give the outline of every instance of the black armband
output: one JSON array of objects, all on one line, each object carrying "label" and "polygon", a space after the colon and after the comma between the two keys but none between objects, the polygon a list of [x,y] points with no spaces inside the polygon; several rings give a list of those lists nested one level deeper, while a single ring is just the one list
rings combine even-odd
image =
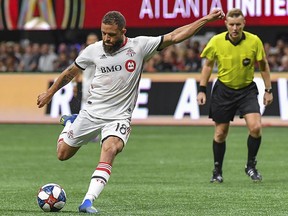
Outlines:
[{"label": "black armband", "polygon": [[202,92],[206,94],[206,90],[207,90],[206,86],[201,86],[200,84],[199,89],[198,93],[199,92]]}]

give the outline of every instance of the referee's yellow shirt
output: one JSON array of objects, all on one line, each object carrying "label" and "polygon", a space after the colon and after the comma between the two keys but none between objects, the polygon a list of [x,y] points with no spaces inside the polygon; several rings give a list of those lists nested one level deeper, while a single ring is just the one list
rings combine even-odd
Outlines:
[{"label": "referee's yellow shirt", "polygon": [[217,35],[213,36],[206,46],[201,54],[201,58],[206,58],[210,60],[214,60],[216,62],[218,69],[218,79],[228,87],[235,89],[240,89],[249,85],[253,81],[254,75],[254,65],[256,61],[260,61],[265,57],[265,53],[262,42],[257,35],[252,34],[248,32],[244,31],[241,40],[237,44],[233,44],[229,39],[228,32],[224,32]]}]

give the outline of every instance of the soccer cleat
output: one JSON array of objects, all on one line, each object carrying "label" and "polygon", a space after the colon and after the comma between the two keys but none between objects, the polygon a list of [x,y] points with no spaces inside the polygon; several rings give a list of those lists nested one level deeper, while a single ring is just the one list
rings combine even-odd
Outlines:
[{"label": "soccer cleat", "polygon": [[97,209],[96,208],[92,206],[92,202],[88,199],[86,199],[79,207],[79,212],[94,214],[95,214],[99,213]]},{"label": "soccer cleat", "polygon": [[76,118],[78,115],[79,114],[73,114],[71,115],[63,115],[60,119],[60,124],[64,126],[66,125],[67,121],[70,121],[72,124]]},{"label": "soccer cleat", "polygon": [[258,162],[254,161],[253,162],[246,165],[245,168],[245,173],[253,180],[251,181],[258,182],[262,181],[262,177],[260,173],[258,172],[256,168],[256,163]]},{"label": "soccer cleat", "polygon": [[223,182],[222,171],[217,171],[219,170],[215,169],[213,171],[212,179],[211,177],[210,183],[221,183]]}]

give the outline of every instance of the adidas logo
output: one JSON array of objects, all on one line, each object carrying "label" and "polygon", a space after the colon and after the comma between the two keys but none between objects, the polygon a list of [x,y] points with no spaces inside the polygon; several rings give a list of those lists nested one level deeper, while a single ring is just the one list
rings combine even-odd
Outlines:
[{"label": "adidas logo", "polygon": [[108,57],[104,54],[100,57],[100,59],[104,59]]}]

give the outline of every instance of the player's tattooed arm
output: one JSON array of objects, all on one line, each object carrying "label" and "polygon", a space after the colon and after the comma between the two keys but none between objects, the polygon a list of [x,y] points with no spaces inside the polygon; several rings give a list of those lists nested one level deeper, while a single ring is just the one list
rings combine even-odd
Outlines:
[{"label": "player's tattooed arm", "polygon": [[81,69],[76,66],[74,65],[76,64],[71,64],[70,66],[63,71],[54,83],[48,90],[48,92],[51,92],[53,94],[57,92],[60,89],[67,84],[78,74],[82,71]]},{"label": "player's tattooed arm", "polygon": [[54,94],[60,89],[67,84],[78,74],[82,71],[82,70],[73,64],[68,67],[68,68],[64,70],[53,84],[46,92],[40,94],[37,99],[37,104],[39,108],[43,107],[44,105],[49,103],[51,100]]},{"label": "player's tattooed arm", "polygon": [[73,80],[74,77],[78,75],[79,71],[78,67],[74,67],[76,66],[73,64],[71,64],[63,73],[64,76],[63,77],[60,83],[59,84],[59,89],[66,85],[67,84],[72,80]]}]

